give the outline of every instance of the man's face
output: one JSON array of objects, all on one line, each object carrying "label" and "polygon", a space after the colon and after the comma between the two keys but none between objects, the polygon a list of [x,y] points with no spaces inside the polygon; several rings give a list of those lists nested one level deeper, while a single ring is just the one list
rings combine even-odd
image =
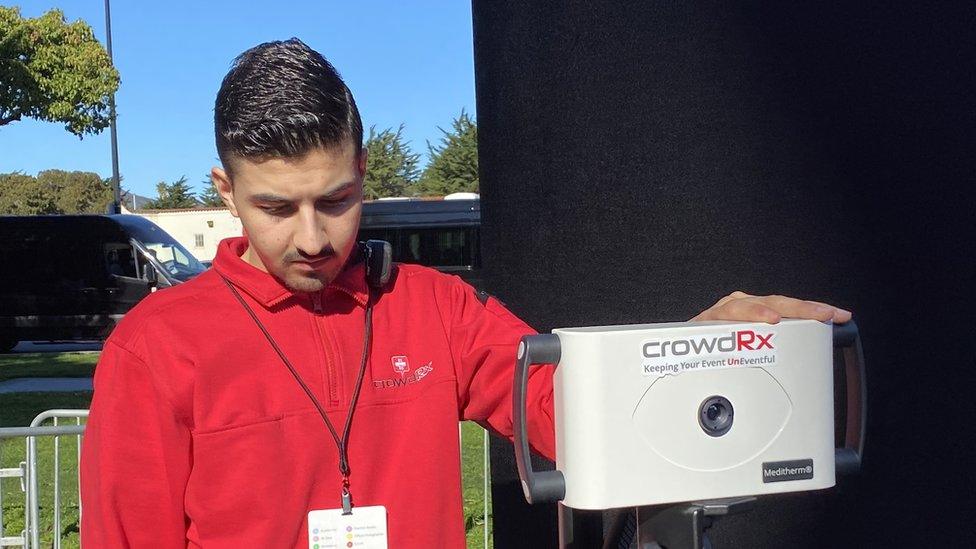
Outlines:
[{"label": "man's face", "polygon": [[231,174],[217,167],[212,170],[213,179],[232,214],[240,219],[249,241],[249,248],[241,258],[278,278],[293,291],[312,292],[321,290],[338,275],[355,246],[361,211],[366,158],[365,150],[359,155],[351,142],[342,147],[314,149],[302,157],[268,159],[260,161],[238,158],[231,160]]}]

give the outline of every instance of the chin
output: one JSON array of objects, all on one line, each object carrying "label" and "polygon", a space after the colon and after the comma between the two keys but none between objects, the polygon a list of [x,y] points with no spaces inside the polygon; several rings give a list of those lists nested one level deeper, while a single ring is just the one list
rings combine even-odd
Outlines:
[{"label": "chin", "polygon": [[315,273],[311,275],[291,274],[291,276],[284,277],[283,280],[286,286],[293,291],[298,292],[318,292],[327,286],[329,282],[325,275],[321,273]]}]

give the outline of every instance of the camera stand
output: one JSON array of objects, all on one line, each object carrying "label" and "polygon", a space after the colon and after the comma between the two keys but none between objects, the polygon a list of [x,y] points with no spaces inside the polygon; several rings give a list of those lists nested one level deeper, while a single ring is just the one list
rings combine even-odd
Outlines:
[{"label": "camera stand", "polygon": [[637,509],[637,523],[638,549],[710,549],[710,544],[705,535],[706,531],[719,519],[725,516],[751,510],[756,498],[752,497],[741,497],[689,503],[666,508],[662,510],[658,507],[641,507]]}]

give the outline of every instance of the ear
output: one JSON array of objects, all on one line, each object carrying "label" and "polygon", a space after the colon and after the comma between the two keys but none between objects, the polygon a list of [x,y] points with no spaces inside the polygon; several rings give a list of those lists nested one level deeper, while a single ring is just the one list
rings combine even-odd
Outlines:
[{"label": "ear", "polygon": [[233,187],[231,180],[229,176],[224,169],[214,166],[211,171],[211,179],[226,206],[234,217],[239,217],[236,206],[234,202]]},{"label": "ear", "polygon": [[359,158],[359,163],[358,167],[360,179],[364,179],[366,172],[368,157],[368,149],[363,148],[360,153]]}]

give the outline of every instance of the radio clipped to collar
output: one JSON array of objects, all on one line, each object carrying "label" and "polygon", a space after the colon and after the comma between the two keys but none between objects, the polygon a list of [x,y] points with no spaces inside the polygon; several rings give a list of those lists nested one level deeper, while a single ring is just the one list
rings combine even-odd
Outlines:
[{"label": "radio clipped to collar", "polygon": [[364,256],[367,282],[371,289],[378,289],[382,288],[386,285],[390,278],[392,270],[392,247],[390,243],[382,240],[368,240],[364,242],[360,242],[360,247]]}]

